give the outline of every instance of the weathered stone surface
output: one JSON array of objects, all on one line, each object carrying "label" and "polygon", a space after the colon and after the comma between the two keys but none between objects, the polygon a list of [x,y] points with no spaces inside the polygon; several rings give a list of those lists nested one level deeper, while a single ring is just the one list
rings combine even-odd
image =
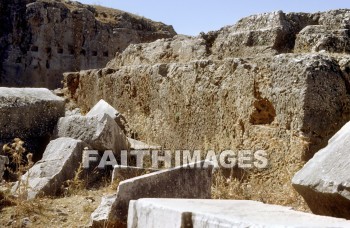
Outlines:
[{"label": "weathered stone surface", "polygon": [[1,156],[0,154],[0,181],[1,183],[4,174],[5,168],[6,170],[6,165],[10,164],[9,163],[9,158],[6,156]]},{"label": "weathered stone surface", "polygon": [[[120,182],[117,191],[115,200],[110,208],[108,216],[103,217],[108,219],[104,223],[126,223],[129,203],[130,200],[134,200],[142,198],[190,198],[209,199],[211,195],[212,171],[213,167],[209,162],[207,168],[194,168],[178,167],[167,170],[164,170],[140,176]],[[202,167],[205,162],[198,162]],[[96,224],[95,223],[92,216],[92,224]]]},{"label": "weathered stone surface", "polygon": [[22,176],[21,181],[16,183],[12,190],[14,193],[23,195],[28,199],[32,199],[38,196],[45,195],[54,196],[60,193],[62,185],[65,181],[73,178],[75,174],[75,170],[77,170],[82,160],[82,153],[84,148],[88,146],[87,144],[80,140],[76,140],[71,138],[58,138],[58,139],[51,141],[47,147],[43,155],[43,158],[39,161]]},{"label": "weathered stone surface", "polygon": [[252,199],[273,198],[275,203],[284,203],[286,194],[295,200],[296,196],[290,182],[292,177],[309,158],[327,143],[328,139],[350,119],[349,74],[350,70],[349,58],[346,54],[332,53],[332,49],[325,53],[284,53],[294,51],[295,42],[300,31],[308,26],[317,25],[326,27],[327,31],[343,29],[350,24],[345,20],[349,10],[311,14],[278,12],[253,16],[242,19],[236,25],[227,27],[215,32],[187,38],[182,36],[161,40],[148,44],[139,44],[130,46],[109,63],[107,68],[70,74],[65,81],[66,95],[84,111],[88,111],[99,99],[103,99],[124,114],[130,125],[130,129],[146,142],[151,142],[166,148],[185,148],[191,150],[209,148],[240,150],[245,149],[254,151],[266,150],[269,160],[269,168],[260,172],[259,183],[248,183],[265,191],[253,191],[251,195]]},{"label": "weathered stone surface", "polygon": [[324,51],[334,53],[349,53],[350,51],[349,45],[350,45],[350,29],[332,30],[322,25],[311,25],[313,26],[308,26],[301,31],[297,36],[295,47],[295,52],[317,52]]},{"label": "weathered stone surface", "polygon": [[[114,73],[101,76],[94,70],[75,74],[79,81],[79,86],[75,93],[77,105],[85,111],[94,105],[97,99],[102,98],[125,113],[131,128],[141,138],[169,148],[201,149],[206,143],[212,147],[239,149],[243,145],[245,149],[256,150],[266,150],[269,156],[270,169],[266,170],[268,176],[280,177],[285,180],[290,180],[289,175],[298,171],[304,159],[311,157],[350,117],[348,110],[350,106],[347,83],[337,62],[333,59],[323,55],[309,54],[283,54],[271,57],[257,57],[249,59],[227,59],[220,61],[201,60],[184,64],[180,63],[164,64],[167,73],[165,77],[159,73],[160,65],[143,65],[132,67],[121,67]],[[279,192],[291,192],[291,184],[288,189],[277,183],[281,188]],[[285,162],[281,162],[281,157],[285,157]],[[278,178],[270,181],[278,183]],[[272,184],[266,181],[267,187]]]},{"label": "weathered stone surface", "polygon": [[[222,59],[230,57],[250,57],[256,55],[272,55],[294,51],[295,52],[309,52],[313,50],[326,50],[330,52],[340,53],[347,52],[347,45],[349,41],[348,30],[350,27],[350,23],[348,19],[349,10],[336,10],[325,12],[312,14],[302,13],[284,13],[280,11],[255,15],[247,17],[242,19],[232,26],[227,26],[218,31],[213,31],[206,34],[203,33],[196,37],[189,37],[178,35],[172,38],[159,40],[148,44],[135,44],[131,45],[123,52],[117,54],[116,58],[111,60],[107,65],[108,68],[117,68],[121,66],[147,64],[159,64],[176,62],[183,63],[190,61],[205,59]],[[321,30],[317,29],[315,33],[315,28],[326,28]],[[162,72],[167,72],[163,68]]]},{"label": "weathered stone surface", "polygon": [[[116,58],[112,59],[107,65],[107,68],[116,68],[120,66],[127,65],[154,64],[157,63],[180,62],[185,63],[192,60],[196,60],[207,57],[207,49],[206,42],[203,38],[197,37],[190,37],[182,35],[178,35],[171,39],[160,39],[154,42],[147,44],[133,44],[128,47],[124,52],[117,54]],[[165,72],[159,74],[167,74]]]},{"label": "weathered stone surface", "polygon": [[154,41],[160,38],[172,37],[176,34],[172,27],[121,11],[97,6],[90,6],[71,1],[25,0],[14,1],[3,0],[0,9],[2,14],[0,21],[3,26],[0,35],[0,56],[1,86],[24,86],[47,87],[53,89],[61,85],[62,73],[74,70],[92,69],[102,67],[119,52],[125,49],[129,44]]},{"label": "weathered stone surface", "polygon": [[91,221],[89,225],[90,227],[97,228],[111,227],[115,226],[115,228],[117,224],[110,221],[108,221],[108,217],[111,211],[112,206],[115,201],[118,195],[114,194],[113,195],[103,196],[101,202],[99,206],[91,215]]},{"label": "weathered stone surface", "polygon": [[316,13],[315,16],[318,17],[318,23],[322,25],[324,25],[332,29],[349,29],[350,23],[350,10],[348,9],[339,9],[337,10],[332,10],[327,12],[321,13]]},{"label": "weathered stone surface", "polygon": [[24,138],[33,137],[40,137],[50,135],[55,125],[60,117],[64,116],[65,110],[65,103],[63,99],[55,95],[47,89],[40,88],[36,89],[32,88],[10,88],[0,87],[0,139],[12,139],[16,137]]},{"label": "weathered stone surface", "polygon": [[282,11],[278,11],[278,12],[254,15],[240,20],[237,24],[231,27],[223,28],[214,43],[212,50],[213,54],[218,56],[219,59],[230,55],[249,56],[253,54],[262,53],[276,54],[280,51],[285,51],[291,49],[292,44],[291,43],[290,37],[293,33],[292,27],[285,15]]},{"label": "weathered stone surface", "polygon": [[317,214],[339,217],[350,219],[350,155],[349,151],[350,143],[350,122],[349,122],[329,140],[329,142],[327,146],[315,154],[313,158],[308,162],[305,165],[292,179],[293,185],[298,192],[303,196],[312,211]]},{"label": "weathered stone surface", "polygon": [[105,101],[102,99],[85,115],[88,116],[93,116],[101,114],[108,114],[111,118],[115,120],[120,128],[124,131],[126,127],[127,123],[125,117],[114,108]]},{"label": "weathered stone surface", "polygon": [[81,115],[80,109],[78,108],[76,108],[72,110],[66,110],[65,114],[66,118],[68,116],[78,115]]},{"label": "weathered stone surface", "polygon": [[225,27],[218,31],[213,31],[206,34],[202,33],[196,37],[189,37],[180,35],[167,39],[163,39],[147,44],[133,44],[126,48],[124,52],[118,54],[107,64],[107,68],[116,68],[123,66],[146,64],[161,64],[160,74],[164,76],[167,74],[166,66],[161,66],[165,63],[186,63],[190,61],[209,59],[223,59],[229,57],[251,57],[252,55],[261,54],[272,55],[280,53],[288,52],[293,49],[296,34],[307,25],[316,23],[309,14],[286,14],[281,11],[256,15],[244,18],[234,25]]},{"label": "weathered stone surface", "polygon": [[146,174],[158,171],[160,170],[148,168],[144,168],[129,166],[116,165],[113,170],[112,175],[112,182],[117,181],[121,181],[129,179]]},{"label": "weathered stone surface", "polygon": [[142,199],[135,201],[131,201],[129,207],[128,224],[128,228],[161,228],[165,227],[169,228],[186,227],[200,228],[204,227],[209,228],[244,227],[341,227],[345,228],[350,226],[350,221],[329,217],[321,216],[295,211],[288,207],[284,207],[275,205],[270,205],[259,202],[243,200],[207,200],[185,199]]},{"label": "weathered stone surface", "polygon": [[114,153],[118,154],[122,150],[126,150],[130,147],[126,137],[115,121],[107,114],[100,114],[95,116],[82,116],[78,115],[65,117],[60,118],[55,131],[55,137],[68,137],[81,140],[85,142],[90,145],[93,149],[102,151],[109,150],[113,150]]}]

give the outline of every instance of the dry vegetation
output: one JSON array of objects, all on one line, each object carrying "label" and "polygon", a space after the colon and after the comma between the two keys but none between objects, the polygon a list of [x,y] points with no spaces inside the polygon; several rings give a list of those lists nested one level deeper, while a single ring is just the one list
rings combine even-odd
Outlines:
[{"label": "dry vegetation", "polygon": [[[110,8],[103,6],[95,4],[94,5],[88,6],[87,7],[87,8],[93,12],[96,19],[104,23],[117,23],[116,17],[123,14],[127,14],[136,19],[144,19],[144,17],[126,12],[121,10]],[[80,8],[84,5],[74,4],[71,1],[63,0],[60,1],[64,3],[66,7],[72,11]],[[87,6],[85,4],[84,7],[86,7]]]},{"label": "dry vegetation", "polygon": [[[41,198],[33,200],[25,200],[26,190],[29,188],[27,183],[21,183],[22,187],[17,189],[17,193],[14,197],[11,193],[12,184],[8,182],[3,182],[0,186],[0,212],[1,214],[0,227],[25,227],[31,225],[35,227],[47,227],[47,224],[53,224],[53,227],[78,227],[82,224],[86,224],[89,220],[90,215],[99,203],[102,194],[110,192],[111,188],[107,187],[97,190],[86,190],[84,183],[79,177],[82,169],[80,167],[76,172],[75,178],[68,182],[63,196],[56,198]],[[22,176],[33,164],[31,153],[26,153],[26,150],[23,146],[24,142],[19,139],[14,139],[13,143],[4,145],[3,150],[12,159],[13,168],[8,167],[9,174],[14,176],[20,181]]]},{"label": "dry vegetation", "polygon": [[48,223],[52,227],[83,227],[89,223],[91,213],[97,208],[100,203],[102,196],[112,193],[116,188],[115,184],[110,186],[108,182],[102,182],[103,186],[98,189],[87,189],[84,181],[79,178],[83,169],[80,167],[75,173],[75,177],[66,183],[63,195],[54,198],[46,197],[39,198],[32,200],[26,200],[20,195],[25,193],[25,189],[24,187],[17,197],[13,196],[10,191],[12,184],[4,182],[1,186],[0,191],[0,212],[1,214],[0,227],[25,227],[29,226],[34,227],[47,227]]},{"label": "dry vegetation", "polygon": [[[21,227],[28,222],[35,227],[46,227],[48,223],[53,227],[82,227],[89,223],[91,213],[97,208],[103,195],[107,195],[115,192],[121,180],[117,180],[110,184],[106,179],[99,188],[87,190],[86,183],[80,178],[82,170],[81,166],[76,172],[75,177],[66,184],[63,195],[55,198],[40,198],[33,200],[24,200],[20,197],[13,197],[10,193],[11,185],[8,183],[2,186],[0,193],[0,203],[1,215],[0,227]],[[212,199],[221,199],[257,200],[266,203],[277,203],[281,205],[286,205],[298,210],[307,211],[309,210],[299,198],[292,188],[289,195],[281,195],[281,188],[291,188],[282,184],[290,181],[292,174],[280,182],[272,180],[263,175],[258,171],[247,171],[243,172],[238,170],[220,170],[215,173],[212,189]],[[28,166],[23,166],[23,158],[25,149],[22,147],[23,142],[17,138],[12,145],[5,145],[4,149],[14,156],[21,154],[16,160],[18,163],[16,171],[20,177],[23,172],[28,169]],[[209,148],[209,144],[205,143],[204,148]],[[269,185],[267,189],[265,185]]]},{"label": "dry vegetation", "polygon": [[[291,183],[292,178],[297,171],[301,169],[305,162],[301,158],[300,151],[305,151],[310,144],[304,140],[299,150],[295,150],[286,155],[282,152],[276,155],[269,153],[269,157],[273,157],[273,161],[269,160],[272,164],[265,169],[248,169],[244,170],[236,168],[231,170],[223,169],[215,173],[212,186],[212,199],[219,199],[254,200],[270,204],[276,204],[291,207],[296,210],[310,212],[310,210],[305,202],[292,186]],[[227,143],[221,138],[217,137],[211,141],[204,137],[204,143],[201,149],[203,151],[213,150],[217,152],[226,150],[228,148],[222,146]],[[157,133],[164,136],[164,140],[170,137],[166,134],[171,134],[171,130],[162,124],[163,120],[161,116],[153,121],[153,125],[154,129],[161,129]],[[143,123],[142,116],[136,116],[134,120],[129,122],[131,129],[140,129],[139,123]],[[140,140],[152,145],[157,145],[151,138],[143,138]],[[270,147],[274,148],[274,142],[272,139],[269,143]],[[165,140],[157,144],[163,146],[167,144]],[[174,151],[179,148],[174,147],[168,149]],[[234,145],[230,148],[236,148]]]},{"label": "dry vegetation", "polygon": [[49,223],[51,227],[83,227],[89,223],[91,213],[97,208],[100,203],[102,196],[111,193],[112,189],[108,187],[97,190],[87,190],[75,191],[76,194],[68,196],[55,198],[42,198],[26,201],[21,201],[15,206],[7,207],[3,208],[1,212],[0,227],[21,227],[27,218],[31,223],[32,227],[47,227]]}]

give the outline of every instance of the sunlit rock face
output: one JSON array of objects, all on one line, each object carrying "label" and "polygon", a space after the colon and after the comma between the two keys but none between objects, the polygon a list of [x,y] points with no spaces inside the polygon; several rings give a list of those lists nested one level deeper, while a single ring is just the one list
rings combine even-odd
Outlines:
[{"label": "sunlit rock face", "polygon": [[[135,44],[131,45],[109,62],[105,68],[65,74],[65,92],[67,97],[85,112],[95,105],[102,98],[123,114],[131,125],[132,131],[142,139],[173,149],[213,149],[220,151],[227,149],[237,150],[266,150],[269,163],[268,168],[259,173],[259,178],[248,181],[252,193],[249,197],[253,199],[273,199],[273,203],[285,203],[287,198],[294,202],[298,201],[297,193],[292,190],[290,179],[314,153],[327,144],[328,139],[350,119],[350,88],[349,84],[350,60],[347,49],[341,49],[338,43],[333,44],[332,40],[340,40],[345,44],[348,38],[349,10],[337,10],[328,12],[312,14],[275,12],[251,16],[241,20],[234,25],[194,37],[178,36],[149,43]],[[323,36],[327,38],[318,48],[313,48]]]}]

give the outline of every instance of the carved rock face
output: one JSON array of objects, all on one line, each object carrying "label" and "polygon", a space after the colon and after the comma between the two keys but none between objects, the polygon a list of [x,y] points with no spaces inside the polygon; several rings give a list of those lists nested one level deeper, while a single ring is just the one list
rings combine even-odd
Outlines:
[{"label": "carved rock face", "polygon": [[172,27],[135,16],[116,10],[92,7],[73,2],[41,1],[32,1],[28,5],[24,0],[14,3],[12,1],[1,6],[1,10],[5,17],[1,18],[1,24],[12,25],[1,28],[1,53],[0,57],[2,65],[1,80],[1,86],[17,86],[46,87],[52,89],[60,87],[63,72],[97,68],[102,67],[119,52],[125,49],[130,43],[149,42],[161,38],[171,37],[176,34]]}]

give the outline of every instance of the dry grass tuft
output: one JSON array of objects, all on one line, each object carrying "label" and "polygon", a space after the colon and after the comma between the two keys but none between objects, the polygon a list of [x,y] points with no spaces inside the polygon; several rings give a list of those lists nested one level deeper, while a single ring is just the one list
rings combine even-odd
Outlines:
[{"label": "dry grass tuft", "polygon": [[66,186],[64,189],[64,196],[68,196],[75,195],[79,194],[80,192],[85,190],[86,189],[86,185],[85,181],[81,179],[81,175],[83,171],[82,164],[80,164],[78,169],[75,172],[74,178],[71,180],[66,181]]}]

